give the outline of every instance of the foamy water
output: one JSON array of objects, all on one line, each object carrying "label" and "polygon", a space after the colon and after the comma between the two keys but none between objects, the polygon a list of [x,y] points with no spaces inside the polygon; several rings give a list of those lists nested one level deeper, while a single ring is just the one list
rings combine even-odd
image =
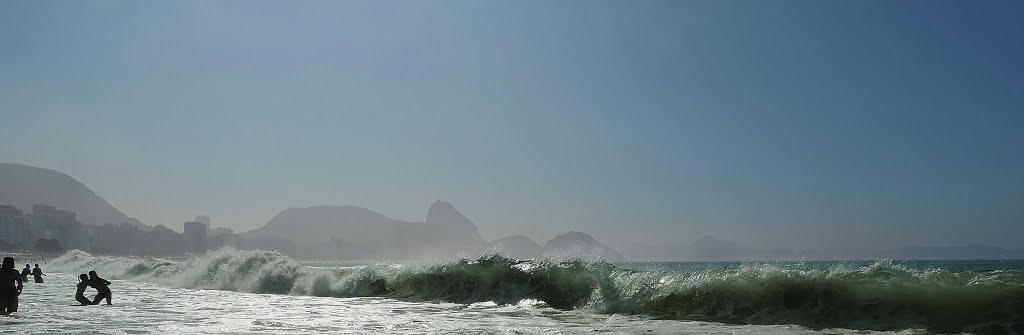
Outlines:
[{"label": "foamy water", "polygon": [[[431,264],[305,265],[275,254],[224,250],[188,262],[93,256],[78,251],[43,265],[51,272],[45,284],[27,283],[18,314],[0,320],[0,330],[22,333],[85,333],[140,334],[146,333],[223,334],[363,333],[436,334],[444,333],[545,334],[619,333],[628,334],[834,334],[930,333],[929,315],[971,310],[989,314],[962,317],[961,325],[982,333],[1013,333],[1020,324],[1020,277],[1016,270],[955,271],[914,269],[886,263],[872,263],[867,266],[746,265],[670,271],[625,269],[628,265],[577,263],[537,263],[498,259]],[[77,274],[94,268],[113,282],[114,306],[77,306],[73,298]],[[967,308],[944,309],[942,297],[929,300],[934,292],[944,292]],[[815,322],[846,323],[855,327],[816,326]]]}]

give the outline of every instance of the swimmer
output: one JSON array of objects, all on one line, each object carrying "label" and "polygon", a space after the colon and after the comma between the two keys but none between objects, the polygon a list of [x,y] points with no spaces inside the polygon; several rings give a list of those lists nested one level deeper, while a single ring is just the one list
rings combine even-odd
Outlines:
[{"label": "swimmer", "polygon": [[27,283],[28,277],[31,273],[31,269],[29,264],[26,264],[26,266],[22,271],[21,273],[22,281]]},{"label": "swimmer", "polygon": [[75,296],[76,300],[83,305],[93,305],[92,301],[85,297],[84,294],[85,290],[89,287],[90,283],[90,277],[86,274],[80,274],[79,278],[80,282],[77,284],[77,288]]},{"label": "swimmer", "polygon": [[0,268],[0,315],[8,315],[18,310],[18,297],[21,293],[23,288],[23,284],[20,273],[15,268],[13,257],[4,257]]},{"label": "swimmer", "polygon": [[45,276],[38,264],[35,264],[35,268],[32,270],[32,274],[34,278],[35,283],[44,283],[42,276]]},{"label": "swimmer", "polygon": [[89,272],[89,285],[97,290],[97,294],[92,302],[94,304],[99,304],[100,300],[106,299],[108,305],[111,305],[112,293],[108,286],[112,283],[98,276],[95,270]]}]

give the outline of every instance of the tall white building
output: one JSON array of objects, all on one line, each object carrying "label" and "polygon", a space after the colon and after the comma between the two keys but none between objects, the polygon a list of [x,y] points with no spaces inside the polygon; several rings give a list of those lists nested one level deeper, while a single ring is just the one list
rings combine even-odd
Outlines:
[{"label": "tall white building", "polygon": [[87,250],[88,238],[83,224],[77,221],[75,212],[59,210],[51,206],[38,204],[33,206],[32,214],[30,218],[31,228],[35,235],[41,238],[54,239],[58,240],[62,247],[68,249],[74,249]]},{"label": "tall white building", "polygon": [[34,239],[30,227],[29,220],[25,217],[20,209],[10,205],[0,205],[0,240],[7,244],[19,247],[26,247],[30,246]]},{"label": "tall white building", "polygon": [[202,253],[207,251],[207,225],[201,222],[185,222],[183,232],[187,251],[193,253]]}]

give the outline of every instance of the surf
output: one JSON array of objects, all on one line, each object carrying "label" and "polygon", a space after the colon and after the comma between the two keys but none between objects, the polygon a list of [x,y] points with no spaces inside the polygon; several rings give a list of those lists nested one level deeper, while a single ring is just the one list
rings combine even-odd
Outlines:
[{"label": "surf", "polygon": [[51,266],[66,272],[96,269],[112,278],[157,282],[174,287],[330,297],[387,297],[405,301],[430,302],[517,304],[523,301],[535,301],[537,307],[637,315],[661,319],[720,322],[730,324],[793,324],[815,329],[842,328],[864,330],[926,329],[938,333],[1020,333],[1024,324],[1024,273],[1018,270],[954,271],[939,269],[913,269],[894,262],[882,261],[865,266],[753,263],[734,268],[716,268],[687,272],[633,270],[609,263],[573,261],[562,262],[519,260],[494,256],[490,257],[412,264],[378,263],[354,267],[311,267],[274,252],[223,249],[185,260],[95,256],[75,250],[52,261]]}]

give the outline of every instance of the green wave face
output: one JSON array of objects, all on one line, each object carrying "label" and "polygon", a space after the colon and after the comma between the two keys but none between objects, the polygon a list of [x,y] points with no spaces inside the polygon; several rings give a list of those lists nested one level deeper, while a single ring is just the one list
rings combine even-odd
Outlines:
[{"label": "green wave face", "polygon": [[937,269],[913,269],[886,261],[855,267],[836,265],[822,267],[797,264],[757,264],[687,272],[643,271],[627,269],[608,263],[524,261],[499,257],[428,264],[396,264],[380,263],[348,268],[312,268],[275,253],[223,250],[187,261],[98,257],[75,251],[52,262],[57,268],[71,270],[99,269],[115,278],[134,278],[157,281],[176,286],[252,292],[340,297],[388,297],[409,301],[441,301],[463,303],[490,301],[500,304],[514,304],[526,299],[538,300],[553,308],[640,315],[663,319],[707,321],[737,324],[795,324],[815,329],[836,328],[875,330],[925,329],[938,333],[1024,333],[1024,272],[1017,270],[975,271],[952,271]]}]

